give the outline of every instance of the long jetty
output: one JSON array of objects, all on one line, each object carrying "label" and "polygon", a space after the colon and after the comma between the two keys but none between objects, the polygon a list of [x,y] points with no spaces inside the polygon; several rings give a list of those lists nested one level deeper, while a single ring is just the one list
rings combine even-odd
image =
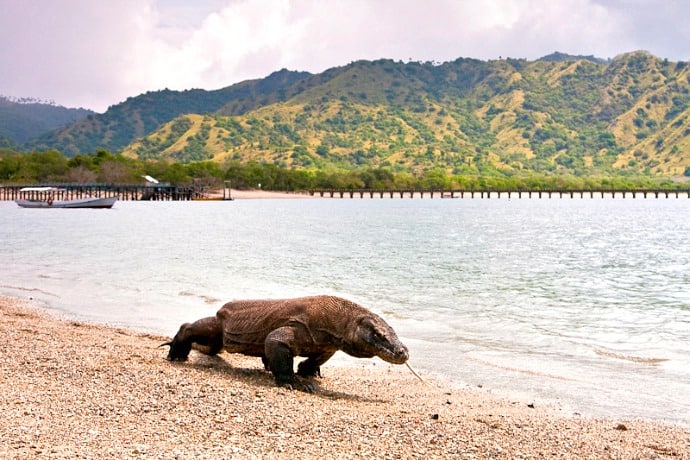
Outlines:
[{"label": "long jetty", "polygon": [[579,190],[467,190],[415,189],[399,189],[395,190],[363,189],[323,189],[309,191],[310,195],[325,198],[421,198],[427,197],[444,199],[451,198],[511,198],[536,197],[540,198],[567,197],[573,198],[578,197],[582,198],[587,197],[630,197],[635,198],[639,196],[646,198],[690,197],[690,190],[642,189]]},{"label": "long jetty", "polygon": [[[618,197],[671,198],[690,197],[690,189],[623,189],[591,190],[558,190],[554,189],[536,190],[507,190],[495,189],[485,190],[402,189],[317,189],[308,191],[309,195],[324,198],[432,198],[448,199],[459,198],[553,198]],[[130,201],[185,201],[209,199],[205,189],[194,187],[184,187],[164,185],[63,184],[26,184],[22,185],[0,185],[0,201],[20,199],[46,200],[51,197],[56,200],[65,200],[89,197],[106,197],[117,196],[119,200]],[[216,199],[232,200],[229,188],[225,186],[222,197]],[[38,187],[53,187],[57,190],[45,191],[35,190]],[[34,190],[22,191],[26,186]]]},{"label": "long jetty", "polygon": [[[0,200],[30,199],[35,200],[46,200],[51,197],[56,200],[68,200],[89,197],[96,197],[100,198],[117,196],[119,200],[138,201],[185,201],[203,198],[203,194],[192,187],[183,187],[164,185],[122,185],[100,184],[26,184],[24,185],[0,185]],[[53,187],[56,189],[51,191],[31,190],[21,190],[26,188]]]}]

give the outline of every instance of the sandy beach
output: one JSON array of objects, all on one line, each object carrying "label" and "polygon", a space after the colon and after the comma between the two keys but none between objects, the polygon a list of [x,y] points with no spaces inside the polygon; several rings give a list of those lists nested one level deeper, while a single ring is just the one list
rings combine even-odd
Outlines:
[{"label": "sandy beach", "polygon": [[[290,192],[268,191],[257,189],[251,189],[243,190],[233,189],[228,192],[232,198],[236,200],[255,199],[312,199],[316,197],[304,192]],[[221,189],[210,194],[211,197],[219,198],[224,195]]]},{"label": "sandy beach", "polygon": [[447,382],[429,378],[422,384],[403,366],[394,366],[372,359],[347,367],[325,365],[314,395],[276,387],[270,374],[264,371],[258,359],[226,354],[211,358],[193,352],[188,362],[171,364],[164,359],[166,351],[158,346],[169,338],[63,319],[35,308],[21,299],[0,297],[0,407],[4,408],[0,426],[0,458],[159,458],[163,459],[280,458],[602,458],[621,459],[690,458],[690,428],[658,422],[586,418],[554,408],[502,400],[483,388],[458,388]]}]

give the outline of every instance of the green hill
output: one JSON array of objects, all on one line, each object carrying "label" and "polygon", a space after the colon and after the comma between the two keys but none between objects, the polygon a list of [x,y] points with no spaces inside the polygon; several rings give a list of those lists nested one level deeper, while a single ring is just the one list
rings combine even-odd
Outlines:
[{"label": "green hill", "polygon": [[168,158],[183,163],[202,160],[272,163],[284,167],[329,170],[348,170],[366,167],[385,167],[395,171],[417,172],[438,169],[457,174],[515,174],[528,173],[590,175],[649,174],[679,177],[690,170],[690,65],[661,60],[645,52],[633,52],[606,61],[587,56],[572,56],[556,53],[535,61],[512,59],[488,61],[461,59],[441,64],[427,62],[359,61],[315,75],[282,71],[261,80],[246,82],[213,92],[202,91],[149,93],[114,107],[101,116],[93,116],[43,140],[45,145],[68,152],[90,151],[100,146],[142,159]]},{"label": "green hill", "polygon": [[183,91],[165,90],[145,93],[136,97],[130,97],[124,102],[111,107],[103,114],[92,114],[66,127],[42,135],[26,143],[26,148],[39,150],[54,149],[61,151],[70,156],[82,153],[89,153],[101,149],[117,152],[136,139],[146,135],[160,126],[180,115],[190,113],[211,113],[223,108],[232,100],[236,109],[227,113],[239,113],[256,107],[261,104],[268,104],[286,97],[281,89],[308,74],[298,72],[278,71],[264,79],[243,82],[229,87],[213,91],[198,89]]},{"label": "green hill", "polygon": [[13,144],[22,144],[32,138],[51,130],[59,128],[70,124],[94,112],[84,109],[73,109],[33,100],[14,101],[0,95],[0,138],[8,139]]}]

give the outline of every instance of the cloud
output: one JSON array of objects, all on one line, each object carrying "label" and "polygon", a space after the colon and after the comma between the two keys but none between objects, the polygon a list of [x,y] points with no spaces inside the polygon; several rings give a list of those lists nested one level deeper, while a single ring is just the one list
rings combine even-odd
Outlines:
[{"label": "cloud", "polygon": [[[623,38],[624,42],[619,45],[616,55],[624,51],[619,47],[624,46],[627,51],[636,50],[646,50],[660,57],[675,61],[690,60],[690,52],[687,45],[690,41],[690,29],[687,25],[687,19],[690,15],[690,3],[686,0],[668,0],[664,1],[644,0],[593,0],[594,4],[606,9],[616,23],[618,36]],[[608,36],[604,38],[612,45],[615,37]]]},{"label": "cloud", "polygon": [[0,0],[0,94],[56,100],[60,104],[105,110],[107,106],[149,90],[223,87],[250,78],[260,78],[282,68],[315,72],[361,59],[391,58],[397,60],[447,61],[462,57],[485,59],[508,57],[534,59],[555,51],[611,57],[641,48],[672,60],[688,59],[689,29],[686,25],[687,1],[617,0],[487,0],[480,2],[448,0],[395,0],[326,0],[119,0],[115,2],[95,2],[91,0],[58,0],[49,2]]},{"label": "cloud", "polygon": [[0,20],[0,92],[7,95],[53,99],[59,102],[68,101],[75,105],[87,107],[102,106],[112,95],[127,89],[121,78],[126,69],[131,63],[132,52],[144,36],[143,32],[154,12],[143,3],[136,0],[124,0],[116,2],[93,2],[86,0],[78,0],[67,2],[30,2],[10,0],[2,2]]}]

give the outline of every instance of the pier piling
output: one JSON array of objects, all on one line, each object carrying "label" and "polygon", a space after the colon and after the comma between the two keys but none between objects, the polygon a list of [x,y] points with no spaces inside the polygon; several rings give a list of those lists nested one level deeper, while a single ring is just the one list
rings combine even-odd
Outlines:
[{"label": "pier piling", "polygon": [[515,196],[522,199],[524,194],[529,198],[538,197],[539,199],[556,197],[560,198],[569,197],[573,199],[577,197],[584,198],[587,194],[592,200],[595,196],[616,198],[616,194],[624,198],[631,197],[636,199],[639,194],[646,198],[652,193],[656,199],[661,195],[667,198],[674,196],[678,199],[681,195],[690,198],[690,189],[686,190],[623,189],[617,190],[504,190],[497,189],[493,190],[464,190],[452,189],[446,190],[434,189],[328,189],[309,190],[311,196],[338,198],[363,198],[367,197],[392,198],[431,198],[440,197],[441,199],[454,198],[464,198],[468,196],[473,199],[477,196],[482,199],[489,199],[493,196],[499,198],[507,197],[509,200]]}]

